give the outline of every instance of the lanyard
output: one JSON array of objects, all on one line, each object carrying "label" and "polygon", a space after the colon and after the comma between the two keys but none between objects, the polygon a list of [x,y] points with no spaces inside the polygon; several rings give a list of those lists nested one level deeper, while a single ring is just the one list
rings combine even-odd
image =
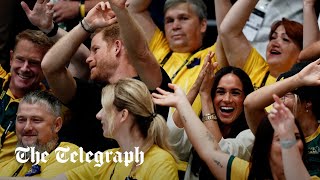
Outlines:
[{"label": "lanyard", "polygon": [[265,75],[261,84],[259,88],[263,87],[263,85],[264,87],[269,76],[270,72],[268,71]]},{"label": "lanyard", "polygon": [[[9,87],[9,83],[7,83],[2,90],[0,97],[1,105],[2,117],[2,121],[4,120],[5,108],[6,108],[5,105],[5,100],[3,99]],[[7,135],[9,131],[9,130],[14,123],[13,120],[10,120],[9,124],[2,135],[0,141],[1,139],[0,149],[0,151],[3,146],[5,138]],[[1,121],[0,125],[2,123]]]},{"label": "lanyard", "polygon": [[9,130],[14,123],[13,124],[13,120],[12,119],[9,123],[9,124],[5,130],[1,137],[1,140],[0,151],[3,146],[5,139],[6,135],[8,134]]},{"label": "lanyard", "polygon": [[24,165],[25,164],[21,164],[19,167],[12,176],[12,177],[16,177],[22,169]]},{"label": "lanyard", "polygon": [[[189,55],[188,57],[184,62],[173,75],[172,74],[171,80],[173,80],[181,70],[189,61],[192,56],[197,52],[203,49],[202,47],[198,49]],[[173,51],[170,51],[160,63],[160,66],[163,67],[170,58],[173,53]]]}]

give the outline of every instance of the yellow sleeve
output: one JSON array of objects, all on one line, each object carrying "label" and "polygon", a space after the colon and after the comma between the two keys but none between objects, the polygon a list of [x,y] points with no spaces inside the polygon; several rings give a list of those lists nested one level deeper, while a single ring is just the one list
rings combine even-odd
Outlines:
[{"label": "yellow sleeve", "polygon": [[[155,179],[164,180],[177,180],[178,178],[178,173],[177,164],[173,157],[172,158],[171,154],[155,145],[145,154],[145,160],[141,168],[142,168],[139,173],[142,175],[143,179],[154,179],[155,176],[157,178]],[[137,174],[138,179],[139,179],[138,172]]]},{"label": "yellow sleeve", "polygon": [[7,73],[3,68],[0,63],[0,78],[4,78],[7,74]]},{"label": "yellow sleeve", "polygon": [[162,180],[177,180],[178,178],[178,172],[177,165],[173,160],[169,160],[168,158],[168,160],[160,162],[157,163],[153,165],[153,166],[149,168],[149,172],[150,172],[147,178],[146,176],[146,179],[152,179],[152,177],[158,177],[155,179]]},{"label": "yellow sleeve", "polygon": [[[54,177],[67,171],[83,165],[85,163],[79,161],[79,157],[77,156],[75,162],[71,162],[70,159],[70,157],[71,153],[75,153],[80,154],[80,152],[79,147],[73,144],[64,142],[61,142],[61,143],[59,147],[63,147],[65,148],[69,147],[71,149],[63,155],[67,158],[69,159],[64,163],[58,161],[56,155],[57,157],[57,153],[54,152],[52,153],[54,156],[50,158],[50,159],[46,164],[45,162],[45,167],[42,171],[41,174],[39,174],[41,177],[48,178]],[[85,153],[83,150],[83,156],[85,159]]]},{"label": "yellow sleeve", "polygon": [[[65,176],[66,176],[68,180],[89,179],[107,179],[108,176],[109,178],[111,173],[112,175],[112,171],[115,166],[115,163],[109,162],[105,162],[106,159],[103,159],[102,165],[101,167],[95,166],[98,164],[93,158],[92,161],[83,165],[73,169],[66,172],[65,171]],[[110,155],[109,159],[112,161],[112,159],[116,151],[119,151],[119,148],[113,148],[115,149],[111,149],[107,150],[101,154],[105,154],[110,151],[113,152],[113,155]],[[105,158],[107,157],[102,156]]]},{"label": "yellow sleeve", "polygon": [[92,179],[95,175],[99,168],[95,167],[94,166],[94,161],[90,162],[92,163],[88,163],[76,168],[69,171],[65,172],[65,176],[66,176],[68,180],[88,179]]},{"label": "yellow sleeve", "polygon": [[252,48],[250,53],[243,68],[243,69],[249,76],[250,77],[254,87],[255,87],[256,90],[261,84],[265,75],[269,70],[269,66],[268,65],[261,55],[258,53],[256,49]]},{"label": "yellow sleeve", "polygon": [[[16,146],[18,141],[15,132],[9,132],[7,135],[3,145],[3,147],[0,152],[0,162],[3,162],[9,160],[14,156],[15,158],[14,150],[15,152]],[[4,129],[0,126],[0,134],[1,136],[4,132]]]},{"label": "yellow sleeve", "polygon": [[249,162],[241,159],[234,156],[230,156],[230,158],[227,165],[227,180],[247,180],[249,173]]}]

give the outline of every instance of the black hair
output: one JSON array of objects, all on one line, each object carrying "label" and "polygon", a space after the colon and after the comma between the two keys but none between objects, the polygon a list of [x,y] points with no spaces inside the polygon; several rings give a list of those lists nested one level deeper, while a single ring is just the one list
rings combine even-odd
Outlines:
[{"label": "black hair", "polygon": [[[299,97],[299,98],[301,102],[308,102],[308,101],[312,103],[312,112],[318,120],[319,118],[320,120],[320,110],[319,112],[320,106],[320,86],[302,86],[291,92],[295,94]],[[282,79],[288,78],[298,73],[304,68],[308,65],[314,61],[303,61],[298,63],[297,63],[288,71],[280,75],[277,80],[278,81]]]},{"label": "black hair", "polygon": [[[237,76],[240,80],[242,84],[245,97],[249,94],[254,91],[254,87],[253,86],[250,77],[241,69],[236,67],[230,66],[228,66],[223,68],[218,71],[217,72],[215,76],[215,81],[214,81],[211,93],[212,99],[214,99],[218,85],[222,77],[226,75],[231,73]],[[246,129],[248,129],[248,127],[245,116],[244,111],[242,111],[238,118],[231,124],[231,129],[229,134],[225,137],[223,138],[233,138],[237,136],[240,132]],[[224,125],[220,120],[218,116],[217,115],[218,119],[219,126],[221,129]]]},{"label": "black hair", "polygon": [[[236,67],[230,66],[229,66],[221,68],[219,71],[216,72],[211,94],[212,99],[214,99],[218,85],[222,77],[226,75],[231,73],[235,75],[239,78],[241,82],[243,87],[243,91],[245,95],[246,96],[255,90],[253,86],[250,77],[241,69]],[[191,168],[192,173],[196,176],[199,176],[199,179],[214,179],[214,178],[211,172],[207,166],[200,158],[198,154],[194,151],[193,152],[193,158]],[[238,118],[231,124],[231,126],[229,134],[225,137],[223,138],[234,138],[242,131],[246,129],[248,129],[248,127],[245,116],[244,111],[242,111]],[[219,117],[217,116],[218,120],[219,128],[223,128],[224,124],[220,121]]]},{"label": "black hair", "polygon": [[[255,139],[250,160],[251,164],[249,173],[248,180],[258,180],[273,179],[270,165],[269,160],[274,133],[274,129],[266,115],[261,122],[258,127],[255,135]],[[300,137],[303,143],[303,154],[302,158],[305,163],[305,159],[307,152],[307,148],[303,132],[297,120],[295,120],[295,123],[299,131]]]}]

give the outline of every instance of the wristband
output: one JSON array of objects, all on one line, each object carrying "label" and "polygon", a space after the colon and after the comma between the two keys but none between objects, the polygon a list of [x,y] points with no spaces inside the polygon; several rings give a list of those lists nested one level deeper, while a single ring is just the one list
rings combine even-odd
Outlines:
[{"label": "wristband", "polygon": [[84,18],[85,16],[85,5],[83,1],[80,1],[79,7],[79,11],[81,18]]},{"label": "wristband", "polygon": [[280,144],[282,148],[287,149],[288,149],[294,146],[297,142],[297,140],[296,139],[293,139],[289,140],[280,140]]},{"label": "wristband", "polygon": [[88,24],[83,18],[80,22],[81,25],[84,30],[89,33],[93,33],[94,32]]},{"label": "wristband", "polygon": [[59,26],[58,25],[57,23],[54,23],[54,26],[52,30],[48,33],[45,34],[49,37],[52,37],[56,35],[58,31]]},{"label": "wristband", "polygon": [[210,120],[217,121],[217,115],[216,117],[215,113],[210,113],[212,114],[206,114],[202,116],[202,122],[209,121]]}]

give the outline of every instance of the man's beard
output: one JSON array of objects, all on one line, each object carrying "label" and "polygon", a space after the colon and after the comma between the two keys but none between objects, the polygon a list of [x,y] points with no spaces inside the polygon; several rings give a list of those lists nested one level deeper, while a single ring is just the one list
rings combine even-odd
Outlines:
[{"label": "man's beard", "polygon": [[[37,152],[41,153],[45,152],[49,153],[55,149],[57,145],[58,139],[58,137],[53,137],[50,141],[44,144],[40,144],[38,139],[35,143],[34,143],[30,145],[24,145],[21,139],[18,140],[17,147],[21,147],[25,148],[30,147],[28,148],[34,147],[36,153]],[[31,150],[27,152],[22,152],[25,153],[25,157],[26,159],[30,159],[31,157]]]}]

